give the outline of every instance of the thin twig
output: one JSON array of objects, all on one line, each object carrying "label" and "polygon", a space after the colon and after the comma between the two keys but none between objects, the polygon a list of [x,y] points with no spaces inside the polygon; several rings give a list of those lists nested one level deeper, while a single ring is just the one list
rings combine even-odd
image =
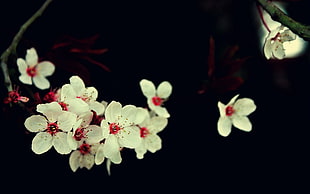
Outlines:
[{"label": "thin twig", "polygon": [[16,48],[20,41],[23,35],[28,28],[38,17],[42,15],[42,14],[48,6],[53,0],[46,0],[42,6],[23,24],[18,32],[14,37],[11,43],[8,48],[4,51],[0,57],[1,63],[1,67],[3,72],[4,78],[4,83],[8,90],[8,91],[12,91],[12,85],[11,80],[9,74],[8,67],[7,65],[9,57],[11,54],[16,52]]}]

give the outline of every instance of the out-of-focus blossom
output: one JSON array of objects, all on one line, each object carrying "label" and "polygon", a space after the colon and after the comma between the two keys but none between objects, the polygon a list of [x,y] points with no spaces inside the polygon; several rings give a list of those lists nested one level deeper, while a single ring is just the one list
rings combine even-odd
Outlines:
[{"label": "out-of-focus blossom", "polygon": [[267,59],[272,59],[270,58],[277,59],[283,59],[285,56],[285,50],[283,46],[283,43],[286,42],[291,41],[296,39],[296,34],[294,34],[291,30],[287,28],[282,25],[280,25],[280,26],[273,30],[271,30],[265,40],[264,49],[264,54]]},{"label": "out-of-focus blossom", "polygon": [[54,64],[49,61],[43,61],[39,62],[37,53],[35,49],[31,48],[32,49],[28,49],[26,55],[25,59],[19,58],[17,60],[18,69],[21,74],[19,77],[19,79],[22,83],[30,85],[34,84],[36,87],[42,90],[50,87],[50,83],[49,82],[45,77],[50,76],[54,73],[55,69],[55,68]]},{"label": "out-of-focus blossom", "polygon": [[29,98],[24,96],[21,96],[18,90],[19,89],[15,89],[13,90],[8,92],[8,96],[5,98],[4,99],[4,104],[14,103],[23,102],[28,102],[29,100]]}]

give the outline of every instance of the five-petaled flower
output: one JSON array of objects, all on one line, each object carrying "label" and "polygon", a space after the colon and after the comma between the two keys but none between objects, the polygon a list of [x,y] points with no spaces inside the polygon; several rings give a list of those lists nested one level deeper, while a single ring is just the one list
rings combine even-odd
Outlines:
[{"label": "five-petaled flower", "polygon": [[275,29],[270,31],[268,35],[265,40],[264,49],[264,54],[267,59],[273,58],[278,59],[283,59],[285,56],[285,50],[283,44],[285,42],[291,41],[296,39],[296,34],[293,33],[290,29],[286,28],[282,25]]},{"label": "five-petaled flower", "polygon": [[67,132],[71,130],[76,121],[77,117],[75,114],[67,111],[63,111],[60,105],[56,102],[52,102],[50,103],[37,105],[37,111],[44,115],[33,115],[27,118],[24,124],[27,129],[31,132],[37,133],[32,141],[32,150],[37,154],[41,154],[46,152],[53,146],[58,153],[62,154],[66,154],[70,153],[72,149],[70,147],[67,141]]},{"label": "five-petaled flower", "polygon": [[145,116],[145,119],[139,124],[140,132],[140,136],[142,140],[139,146],[135,148],[136,156],[139,159],[143,159],[146,152],[149,151],[152,153],[154,153],[159,150],[160,150],[162,146],[162,142],[161,138],[156,134],[161,131],[166,127],[168,123],[168,119],[164,117],[157,116],[151,117],[149,112],[145,109],[141,108],[139,108]]},{"label": "five-petaled flower", "polygon": [[256,107],[253,100],[248,98],[243,98],[236,100],[238,98],[239,94],[235,96],[234,96],[227,105],[225,105],[219,101],[218,104],[219,111],[220,113],[220,117],[217,124],[217,127],[219,134],[225,137],[229,135],[231,131],[232,125],[241,130],[246,131],[248,132],[252,130],[252,125],[250,121],[247,116],[254,111],[255,111]]},{"label": "five-petaled flower", "polygon": [[134,148],[138,146],[141,142],[140,131],[136,124],[141,123],[143,118],[136,106],[132,105],[127,105],[123,107],[119,102],[113,101],[107,106],[105,113],[106,119],[101,121],[101,126],[105,134],[108,134],[106,138],[104,143],[100,145],[97,151],[98,155],[96,158],[96,164],[101,162],[103,156],[110,159],[114,163],[119,164],[122,160],[120,152],[120,149],[124,147],[129,148]]},{"label": "five-petaled flower", "polygon": [[99,143],[90,143],[87,141],[81,141],[83,142],[79,142],[79,144],[77,150],[73,151],[70,156],[69,159],[69,164],[72,171],[75,172],[78,168],[82,168],[84,167],[90,170],[95,163],[95,157],[96,151],[98,147]]},{"label": "five-petaled flower", "polygon": [[54,73],[55,69],[55,68],[54,64],[49,61],[43,61],[39,62],[38,60],[38,56],[36,50],[33,48],[29,49],[28,48],[25,59],[19,58],[17,60],[18,69],[21,74],[19,77],[20,81],[25,84],[32,85],[32,82],[38,88],[42,90],[50,87],[50,83],[49,82],[45,77],[50,76]]},{"label": "five-petaled flower", "polygon": [[155,86],[151,81],[144,79],[140,81],[140,86],[143,94],[147,97],[147,101],[149,108],[155,112],[158,116],[160,116],[168,118],[170,117],[170,115],[165,107],[162,106],[164,101],[166,101],[171,94],[172,90],[172,88],[171,84],[167,81],[162,81],[156,89]]}]

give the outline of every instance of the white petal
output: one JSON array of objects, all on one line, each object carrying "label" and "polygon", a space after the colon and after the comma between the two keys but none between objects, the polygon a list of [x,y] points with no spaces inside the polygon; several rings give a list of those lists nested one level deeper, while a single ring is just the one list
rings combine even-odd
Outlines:
[{"label": "white petal", "polygon": [[33,48],[29,49],[28,48],[26,55],[25,60],[26,58],[26,62],[29,66],[33,66],[37,64],[38,62],[38,56],[36,50]]},{"label": "white petal", "polygon": [[110,132],[109,125],[107,121],[108,120],[102,120],[100,124],[100,126],[103,130],[104,137],[107,137]]},{"label": "white petal", "polygon": [[166,127],[168,123],[168,119],[164,117],[155,116],[157,117],[152,117],[149,122],[150,123],[147,127],[150,131],[151,132],[153,133],[157,133],[161,131]]},{"label": "white petal", "polygon": [[234,104],[239,95],[238,93],[237,95],[236,95],[231,99],[227,105],[230,105]]},{"label": "white petal", "polygon": [[49,76],[53,74],[55,70],[55,68],[54,64],[48,61],[43,61],[37,64],[39,65],[36,66],[38,74],[42,75],[43,76]]},{"label": "white petal", "polygon": [[256,106],[257,105],[255,105],[253,100],[249,98],[244,98],[237,100],[234,105],[233,107],[236,112],[236,114],[244,116],[246,116],[253,112],[254,110],[255,112]]},{"label": "white petal", "polygon": [[98,96],[98,92],[96,88],[94,87],[88,87],[84,89],[80,95],[82,96],[80,97],[84,97],[87,98],[89,100],[96,100]]},{"label": "white petal", "polygon": [[136,117],[137,108],[135,106],[131,105],[127,105],[123,107],[121,113],[122,117],[123,118],[119,120],[121,126],[122,125],[124,127],[129,126],[134,124],[133,122],[135,121]]},{"label": "white petal", "polygon": [[165,107],[158,106],[154,106],[156,107],[153,107],[153,109],[157,115],[162,117],[169,118],[170,116],[170,115]]},{"label": "white petal", "polygon": [[70,84],[74,90],[76,94],[81,94],[81,91],[82,93],[85,89],[85,85],[82,79],[78,76],[73,76],[68,80],[70,80]]},{"label": "white petal", "polygon": [[30,85],[32,85],[32,81],[31,77],[26,74],[21,74],[19,77],[19,79],[22,83]]},{"label": "white petal", "polygon": [[33,138],[32,143],[32,148],[33,152],[37,154],[41,154],[47,152],[52,146],[52,136],[48,133],[44,132],[40,132]]},{"label": "white petal", "polygon": [[50,122],[56,122],[58,118],[59,115],[63,113],[61,106],[57,103],[59,102],[53,102],[49,103],[43,104],[38,104],[36,110],[41,113],[45,115]]},{"label": "white petal", "polygon": [[104,144],[104,148],[103,149],[104,155],[108,158],[114,163],[118,164],[121,163],[122,159],[120,153],[120,147],[118,143],[117,138],[116,139],[115,135],[110,134],[108,138],[106,140]]},{"label": "white petal", "polygon": [[226,115],[225,108],[226,110],[226,106],[222,103],[219,101],[218,102],[218,106],[221,118],[222,117]]},{"label": "white petal", "polygon": [[142,80],[141,80],[139,84],[140,84],[140,89],[141,87],[142,92],[145,96],[149,98],[150,97],[154,97],[156,94],[156,89],[154,84],[152,84],[154,83],[148,80],[144,79]]},{"label": "white petal", "polygon": [[78,116],[78,118],[80,121],[81,119],[80,124],[78,127],[82,128],[86,128],[91,122],[92,121],[93,113],[90,111],[86,111],[88,112],[85,112]]},{"label": "white petal", "polygon": [[66,132],[70,131],[73,127],[73,126],[77,120],[76,121],[77,116],[73,113],[65,111],[63,111],[63,113],[58,116],[58,121],[57,123],[59,127],[61,130]]},{"label": "white petal", "polygon": [[79,160],[80,162],[81,155],[79,151],[77,150],[73,152],[72,152],[69,158],[69,163],[70,167],[73,172],[77,172],[76,171],[79,167],[80,165]]},{"label": "white petal", "polygon": [[106,119],[106,120],[110,122],[116,122],[116,119],[121,116],[122,106],[119,102],[113,101],[107,106],[105,113]]},{"label": "white petal", "polygon": [[95,157],[95,164],[98,165],[102,164],[105,158],[104,156],[104,152],[102,151],[104,151],[103,147],[104,149],[104,144],[100,144],[100,145],[97,150]]},{"label": "white petal", "polygon": [[167,98],[171,95],[172,91],[172,85],[167,81],[162,82],[158,87],[157,90],[157,96],[159,96],[161,98]]},{"label": "white petal", "polygon": [[284,49],[283,44],[278,41],[277,41],[273,44],[272,48],[273,52],[273,56],[277,59],[283,59],[285,57],[285,53]]},{"label": "white petal", "polygon": [[93,155],[91,154],[86,154],[82,156],[81,165],[82,166],[88,169],[89,170],[91,169],[95,162],[93,161],[95,160]]},{"label": "white petal", "polygon": [[287,29],[285,31],[281,33],[281,39],[283,42],[295,40],[296,38],[296,34],[294,34],[291,30]]},{"label": "white petal", "polygon": [[79,98],[74,98],[72,99],[68,99],[64,102],[69,106],[67,106],[68,110],[69,111],[78,115],[80,115],[84,113],[89,111],[90,109],[87,103],[81,99]]},{"label": "white petal", "polygon": [[72,150],[76,150],[78,147],[78,142],[74,139],[73,134],[72,132],[68,132],[67,135],[67,142],[69,146]]},{"label": "white petal", "polygon": [[33,77],[33,82],[36,87],[42,90],[47,89],[50,87],[50,83],[49,82],[44,76],[40,75],[37,75]]},{"label": "white petal", "polygon": [[117,135],[118,135],[119,141],[121,147],[134,148],[138,146],[141,143],[140,130],[139,128],[135,126],[130,126],[132,127],[127,127],[123,129],[120,130]]},{"label": "white petal", "polygon": [[146,147],[149,151],[153,153],[161,149],[162,145],[162,143],[161,139],[158,135],[154,134],[149,134],[145,139],[146,143]]},{"label": "white petal", "polygon": [[29,130],[31,132],[36,132],[43,131],[45,130],[47,126],[47,122],[46,118],[40,115],[33,115],[29,117],[25,120],[24,124],[27,130]]},{"label": "white petal", "polygon": [[232,123],[230,119],[228,117],[224,116],[222,117],[220,117],[217,124],[217,128],[220,135],[225,137],[229,135],[231,131]]},{"label": "white petal", "polygon": [[87,137],[88,137],[87,139],[88,143],[92,144],[100,142],[104,138],[103,129],[100,127],[96,125],[89,125],[85,130],[89,131],[87,133]]},{"label": "white petal", "polygon": [[270,59],[272,56],[272,50],[271,41],[270,39],[266,39],[264,45],[263,49],[265,57],[267,58],[265,59]]},{"label": "white petal", "polygon": [[145,141],[143,140],[139,146],[135,148],[136,156],[138,159],[142,159],[144,158],[144,154],[148,151],[147,150],[145,146]]},{"label": "white petal", "polygon": [[248,118],[245,116],[241,116],[235,115],[232,120],[232,122],[235,127],[244,131],[248,131],[247,132],[251,131],[252,127],[252,125]]},{"label": "white petal", "polygon": [[62,86],[61,91],[61,101],[65,101],[69,99],[74,99],[78,96],[77,95],[73,88],[70,84],[66,84]]},{"label": "white petal", "polygon": [[143,123],[148,121],[150,118],[150,116],[148,110],[145,108],[138,107],[137,110],[136,115],[135,124],[142,124],[143,126]]},{"label": "white petal", "polygon": [[26,72],[28,65],[27,65],[25,60],[21,58],[18,58],[17,61],[18,69],[21,74],[26,74]]},{"label": "white petal", "polygon": [[88,104],[90,109],[96,112],[97,115],[102,115],[104,112],[105,108],[104,104],[101,103],[97,101],[93,101]]},{"label": "white petal", "polygon": [[71,151],[71,149],[67,141],[67,134],[62,132],[59,132],[55,134],[53,138],[53,144],[56,151],[61,154],[69,154]]}]

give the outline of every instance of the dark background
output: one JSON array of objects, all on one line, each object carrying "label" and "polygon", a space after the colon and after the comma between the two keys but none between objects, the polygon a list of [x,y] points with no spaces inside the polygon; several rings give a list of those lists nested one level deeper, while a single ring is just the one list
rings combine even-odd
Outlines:
[{"label": "dark background", "polygon": [[[31,150],[31,141],[34,134],[26,134],[23,125],[24,119],[29,116],[17,107],[8,112],[4,112],[2,129],[2,157],[3,185],[13,184],[8,188],[35,192],[56,191],[86,192],[153,192],[182,191],[194,193],[203,193],[242,192],[246,193],[287,191],[307,193],[309,178],[309,143],[308,139],[309,101],[308,86],[309,66],[309,47],[301,57],[277,62],[264,60],[259,44],[258,28],[260,21],[256,18],[254,1],[219,0],[215,1],[139,1],[87,1],[55,0],[41,17],[31,25],[25,34],[18,48],[18,57],[24,57],[26,48],[35,47],[41,57],[52,61],[51,49],[54,43],[66,36],[84,38],[98,34],[99,38],[92,48],[109,48],[107,53],[92,58],[110,67],[111,72],[107,72],[89,61],[79,61],[82,65],[75,67],[70,64],[74,70],[67,72],[63,64],[56,64],[56,72],[50,79],[53,89],[67,83],[70,75],[77,74],[84,78],[87,86],[95,86],[99,92],[99,100],[116,100],[124,104],[133,104],[137,106],[144,106],[146,101],[139,88],[139,81],[144,78],[151,80],[157,85],[162,81],[167,80],[173,85],[173,92],[166,106],[171,115],[168,126],[159,134],[163,141],[163,149],[153,154],[147,153],[144,160],[136,160],[134,150],[123,151],[123,162],[119,165],[111,165],[112,176],[108,176],[104,165],[94,167],[90,170],[80,169],[74,174],[68,165],[69,155],[58,155],[53,149],[43,155],[35,155]],[[214,36],[217,61],[221,59],[222,54],[229,46],[238,45],[239,49],[236,57],[250,57],[242,68],[245,80],[244,84],[236,90],[219,93],[210,90],[203,94],[197,94],[203,81],[207,79],[207,60],[209,49],[209,37]],[[231,135],[225,138],[219,135],[216,128],[219,115],[217,105],[218,100],[226,104],[238,92],[241,97],[249,97],[255,101],[258,109],[249,116],[254,128],[249,134],[233,127]],[[40,6],[44,1],[12,1],[1,3],[0,46],[2,51],[7,48],[19,28]],[[305,17],[304,8],[309,8],[309,1],[301,0],[290,2],[288,12],[297,20],[310,25],[309,17]],[[83,71],[81,67],[87,68],[87,72]]]}]

